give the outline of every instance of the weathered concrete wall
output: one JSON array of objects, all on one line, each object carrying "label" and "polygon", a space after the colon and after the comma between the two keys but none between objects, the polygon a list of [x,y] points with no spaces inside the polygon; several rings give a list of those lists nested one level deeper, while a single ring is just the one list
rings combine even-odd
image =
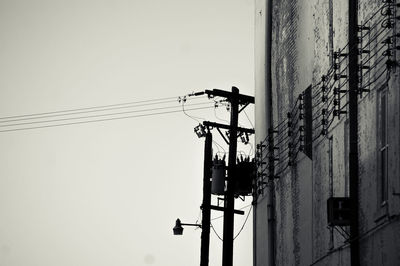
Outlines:
[{"label": "weathered concrete wall", "polygon": [[[400,149],[399,136],[400,121],[399,108],[400,103],[399,86],[399,68],[386,74],[371,87],[370,93],[359,102],[360,160],[360,236],[361,234],[360,245],[362,254],[361,265],[400,265],[400,235],[398,215],[400,211],[400,197],[395,194],[400,191],[399,181],[400,173],[400,158],[399,153]],[[362,58],[365,62],[369,57],[373,57],[368,64],[373,69],[370,74],[365,76],[365,81],[376,78],[385,68],[386,57],[383,62],[379,62],[382,57],[382,53],[387,47],[381,42],[395,32],[399,32],[399,22],[394,30],[382,30],[382,14],[373,15],[382,5],[382,1],[361,1],[359,14],[361,22],[367,21],[367,25],[371,28],[370,32],[365,34],[365,44],[368,39],[372,39],[371,45],[367,46],[372,52]],[[380,99],[382,92],[386,92],[388,97],[387,106],[387,184],[388,193],[387,200],[381,201],[381,177],[380,134],[381,130]],[[397,52],[392,58],[399,57]],[[399,14],[400,10],[392,9]],[[399,39],[394,38],[398,45]],[[385,49],[380,50],[381,46]]]},{"label": "weathered concrete wall", "polygon": [[[328,227],[327,216],[327,198],[332,197],[349,197],[349,130],[348,113],[343,113],[333,119],[325,135],[321,136],[321,120],[323,108],[332,109],[333,101],[321,103],[321,82],[323,74],[332,77],[334,72],[349,76],[347,56],[335,60],[334,52],[348,53],[348,0],[282,0],[273,2],[271,61],[273,126],[279,125],[287,120],[287,113],[293,108],[299,95],[312,83],[313,95],[313,127],[312,160],[300,152],[294,165],[287,168],[275,181],[275,189],[276,231],[276,265],[350,265],[350,249],[345,236]],[[398,21],[395,29],[380,32],[382,19],[379,10],[383,5],[382,1],[359,0],[359,24],[366,22],[370,29],[368,33],[360,32],[363,36],[360,46],[369,43],[367,48],[371,52],[360,55],[360,61],[368,63],[371,68],[364,71],[362,84],[371,84],[368,88],[370,92],[363,92],[359,101],[359,161],[360,167],[359,204],[361,265],[400,265],[400,222],[398,217],[400,208],[400,117],[399,68],[379,77],[379,74],[386,69],[386,58],[382,59],[381,43],[384,37],[399,31]],[[380,200],[380,154],[379,139],[380,107],[379,98],[385,83],[388,96],[387,109],[387,174],[388,198],[383,204]],[[264,116],[266,112],[265,91],[265,66],[260,59],[260,55],[265,55],[265,44],[261,49],[256,49],[256,82],[256,120],[263,128],[259,129],[256,123],[256,136],[258,141],[264,140],[268,135]],[[267,223],[262,221],[267,215],[266,203],[260,200],[257,209],[257,218],[255,236],[255,265],[267,265],[266,241]],[[348,91],[347,77],[328,84],[328,99],[334,99],[333,87]],[[259,29],[256,35],[265,33],[261,15],[266,6],[266,1],[255,1],[258,3],[256,25]],[[348,93],[339,101],[343,111],[347,111]],[[256,47],[262,43],[262,37],[256,38]],[[339,62],[337,70],[332,70],[334,62]],[[399,61],[399,52],[391,57]],[[349,227],[342,227],[347,232]],[[397,37],[397,46],[400,41]]]}]

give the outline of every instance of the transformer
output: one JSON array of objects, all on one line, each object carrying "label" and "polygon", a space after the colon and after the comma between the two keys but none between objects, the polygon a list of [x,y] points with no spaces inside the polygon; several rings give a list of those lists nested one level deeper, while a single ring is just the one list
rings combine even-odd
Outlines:
[{"label": "transformer", "polygon": [[212,178],[211,193],[215,195],[223,195],[225,191],[226,172],[225,155],[223,159],[218,159],[218,157],[215,157],[212,168]]}]

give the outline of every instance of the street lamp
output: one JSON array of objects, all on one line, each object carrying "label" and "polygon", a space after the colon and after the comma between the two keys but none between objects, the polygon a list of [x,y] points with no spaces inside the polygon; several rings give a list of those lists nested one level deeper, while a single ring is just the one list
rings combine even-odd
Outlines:
[{"label": "street lamp", "polygon": [[182,235],[183,233],[183,229],[185,229],[181,226],[195,226],[201,228],[201,225],[199,224],[191,224],[181,223],[180,219],[178,218],[176,221],[175,227],[173,229],[173,234],[176,235]]}]

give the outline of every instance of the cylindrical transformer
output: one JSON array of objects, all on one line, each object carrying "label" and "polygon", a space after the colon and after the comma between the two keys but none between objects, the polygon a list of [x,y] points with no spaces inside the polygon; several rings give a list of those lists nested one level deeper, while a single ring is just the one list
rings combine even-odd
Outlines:
[{"label": "cylindrical transformer", "polygon": [[212,172],[212,180],[211,193],[215,195],[223,195],[225,191],[225,181],[226,171],[225,162],[224,160],[214,159],[213,163]]}]

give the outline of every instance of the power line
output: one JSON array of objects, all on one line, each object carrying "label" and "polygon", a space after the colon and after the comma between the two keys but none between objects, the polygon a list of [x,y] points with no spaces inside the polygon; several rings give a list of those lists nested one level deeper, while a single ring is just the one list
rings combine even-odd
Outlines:
[{"label": "power line", "polygon": [[[131,113],[146,112],[175,108],[178,108],[175,106],[169,106],[167,107],[163,107],[147,109],[129,111],[113,113],[102,114],[86,116],[82,116],[66,118],[59,119],[45,120],[29,122],[18,123],[5,125],[0,125],[0,127],[5,127],[18,126],[36,124],[44,123],[61,122],[61,121],[78,120],[92,118],[119,115]],[[199,105],[210,104],[206,102],[203,103],[192,104],[189,106]],[[44,117],[39,117],[42,118]]]},{"label": "power line", "polygon": [[222,241],[223,241],[223,237],[222,239],[220,236],[216,231],[212,223],[209,224],[212,226],[210,226],[217,237]]},{"label": "power line", "polygon": [[20,121],[32,120],[44,118],[54,117],[67,116],[77,114],[91,113],[98,112],[109,111],[114,110],[131,108],[136,107],[153,105],[160,104],[175,102],[175,100],[173,101],[166,101],[151,103],[142,104],[134,105],[130,105],[115,107],[99,109],[94,109],[98,107],[91,107],[92,110],[80,111],[62,111],[50,112],[46,114],[42,114],[40,115],[36,114],[26,115],[22,115],[17,118],[9,120],[4,120],[8,118],[0,118],[0,122],[0,123],[4,123]]},{"label": "power line", "polygon": [[[149,100],[136,101],[124,103],[111,104],[107,105],[95,106],[90,107],[80,108],[71,109],[54,111],[29,114],[10,116],[4,117],[0,117],[0,120],[27,117],[45,115],[64,113],[78,111],[90,110],[95,109],[113,107],[128,105],[142,104],[147,103],[154,102],[154,104],[158,104],[161,103],[160,101],[175,99],[174,101],[167,101],[169,102],[173,102],[179,97],[177,96],[175,97],[168,97]],[[142,105],[138,105],[136,106],[140,106]]]},{"label": "power line", "polygon": [[[103,119],[92,120],[86,121],[82,121],[66,123],[39,126],[31,127],[16,128],[14,129],[0,130],[0,133],[5,132],[9,132],[27,130],[36,129],[65,126],[90,123],[101,122],[116,120],[119,120],[133,118],[144,117],[160,115],[166,114],[177,113],[182,112],[182,110],[173,110],[175,111],[158,112],[156,113],[144,114],[127,116],[111,118]],[[203,107],[187,109],[186,111],[196,110],[200,110],[214,108],[214,106],[210,107]]]},{"label": "power line", "polygon": [[241,228],[237,234],[234,238],[234,240],[238,237],[244,228],[247,222],[253,207],[253,205],[251,205],[251,207],[248,212],[247,216]]}]

